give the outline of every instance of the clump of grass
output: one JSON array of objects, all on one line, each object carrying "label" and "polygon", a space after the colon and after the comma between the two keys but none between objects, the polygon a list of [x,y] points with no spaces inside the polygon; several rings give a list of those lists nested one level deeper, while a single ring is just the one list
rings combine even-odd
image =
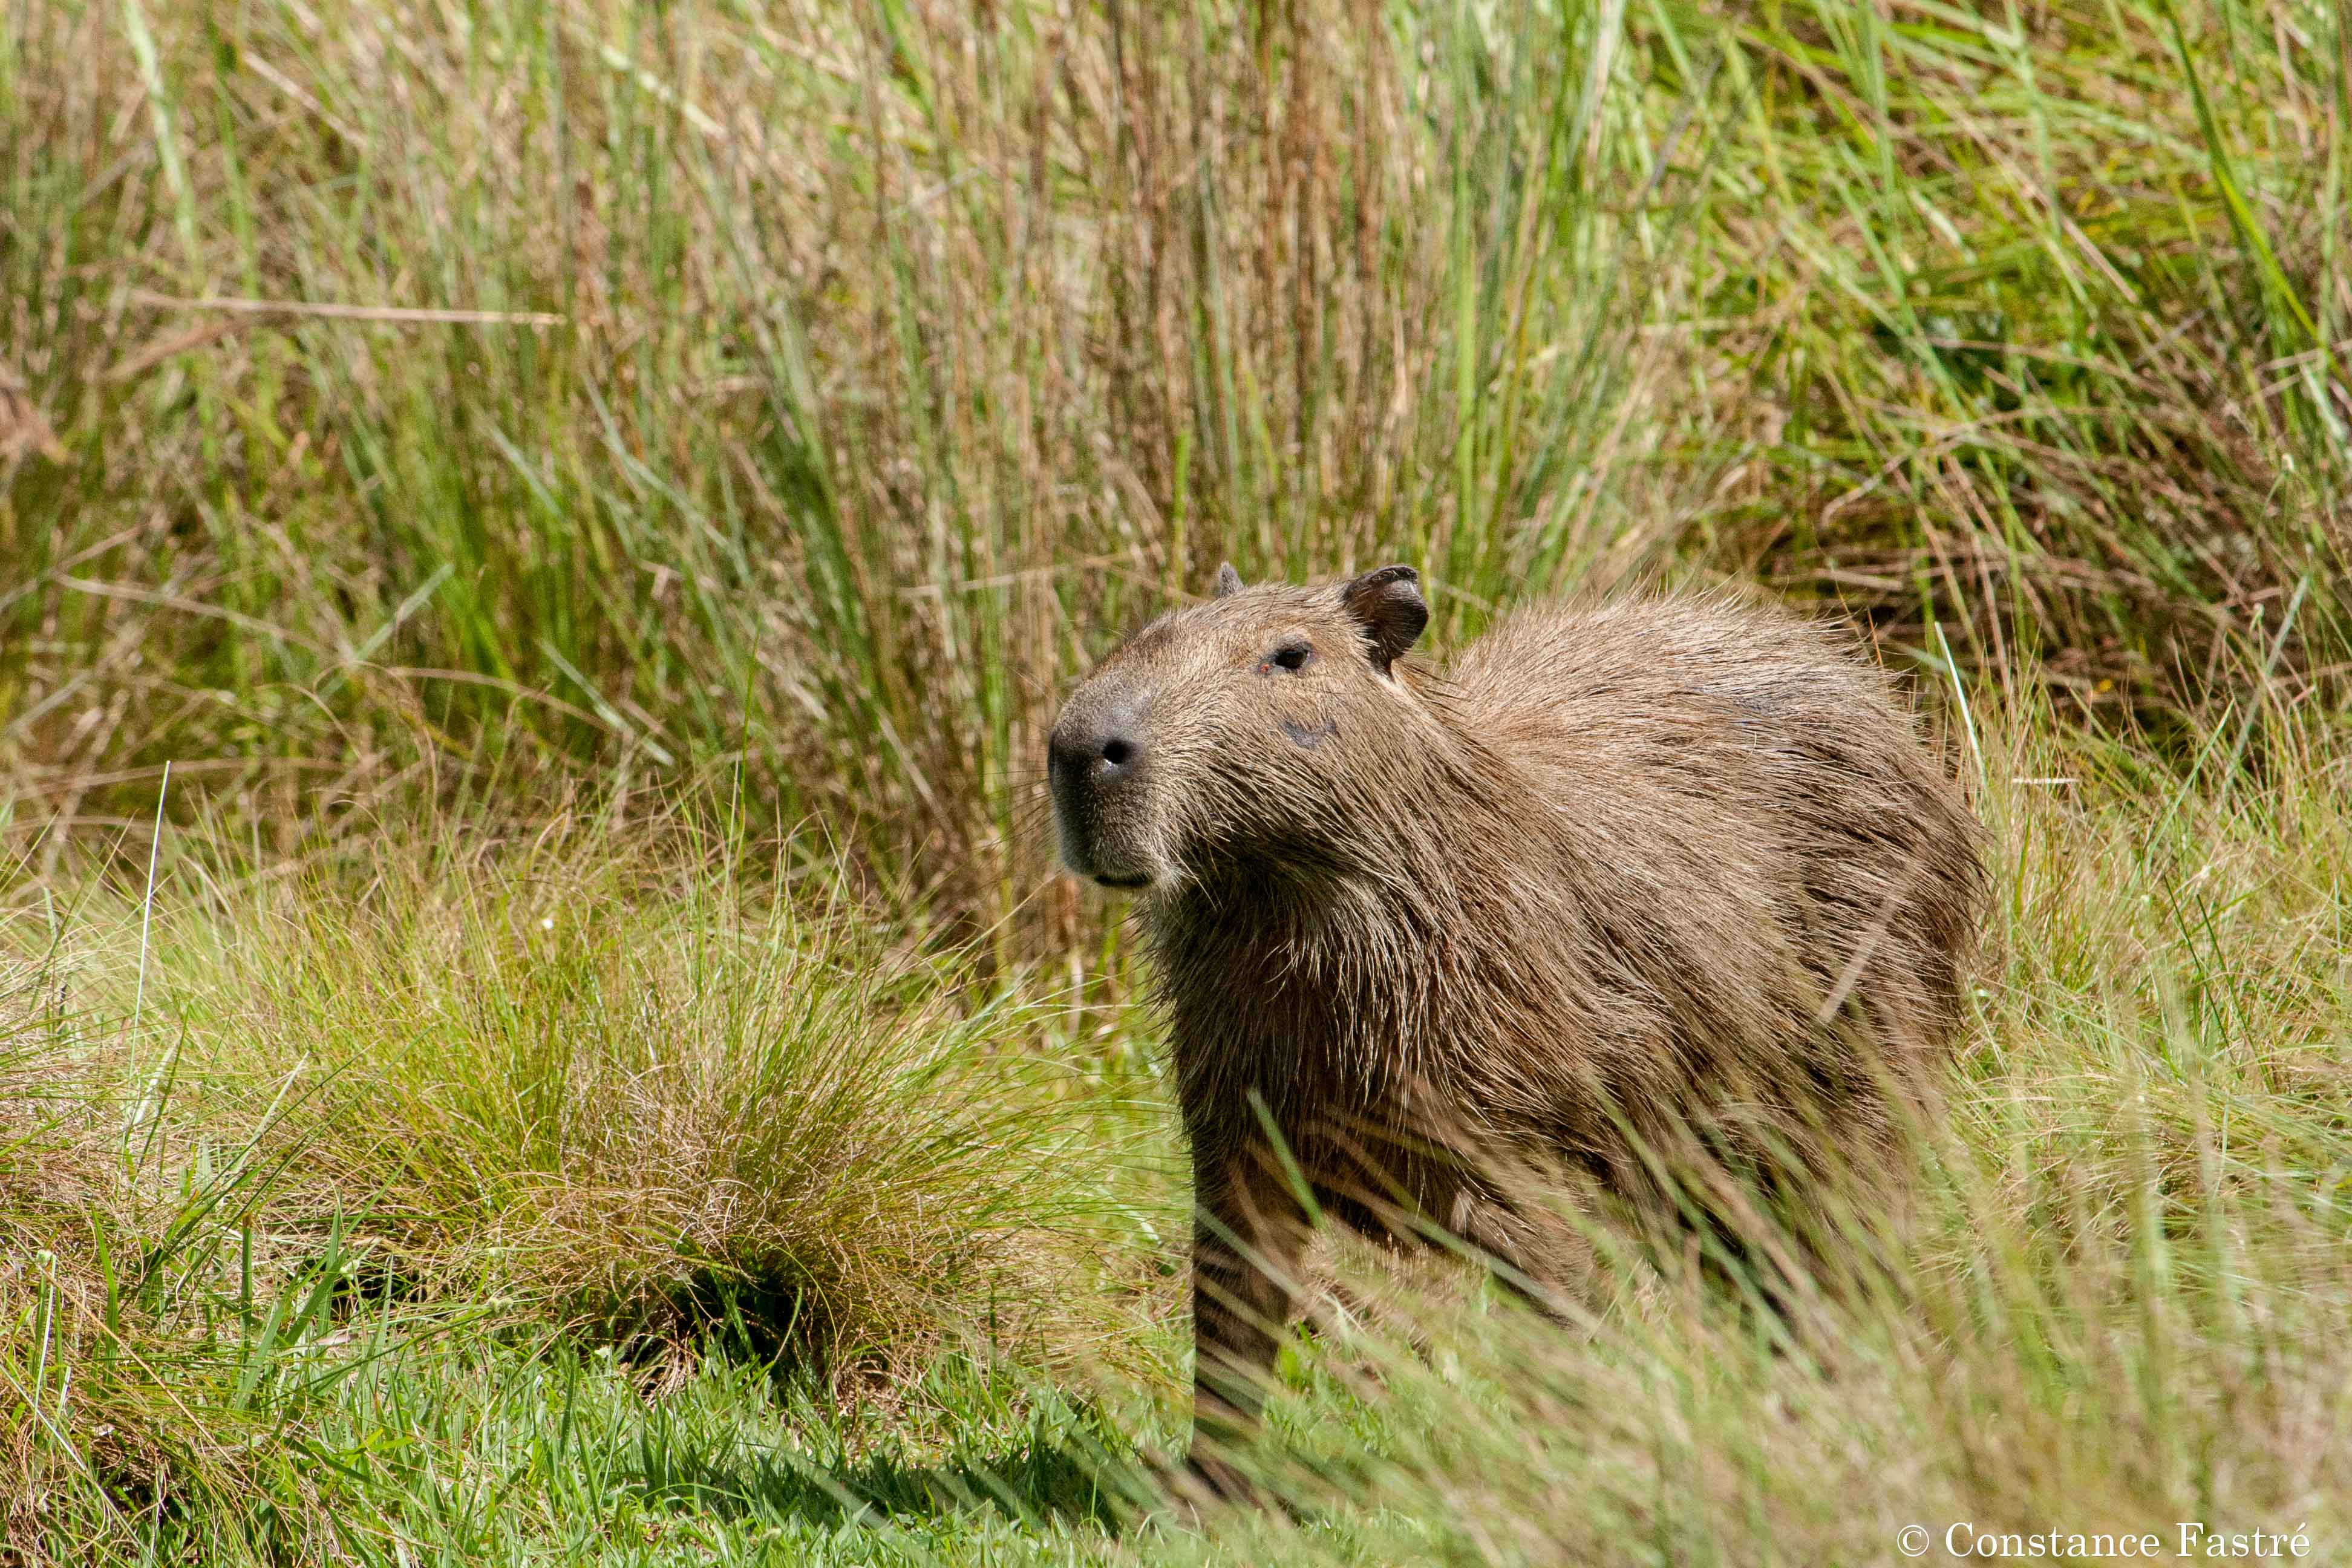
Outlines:
[{"label": "clump of grass", "polygon": [[[7,1527],[51,1554],[236,1493],[362,1369],[414,1337],[600,1345],[654,1383],[683,1377],[702,1352],[739,1356],[843,1402],[891,1398],[941,1353],[1050,1365],[1119,1317],[1083,1239],[1097,1231],[1114,1152],[1095,1092],[1036,1049],[1057,1012],[974,989],[963,963],[888,939],[836,900],[756,874],[688,829],[616,842],[595,827],[559,824],[527,840],[448,827],[407,844],[237,881],[199,841],[167,845],[156,891],[69,884],[7,923],[7,1008],[0,1030],[0,1373],[16,1405],[0,1428],[0,1465],[30,1510]],[[312,1530],[298,1507],[284,1517],[296,1542]]]},{"label": "clump of grass", "polygon": [[541,1311],[584,1315],[622,1336],[735,1324],[763,1347],[826,1360],[904,1359],[1007,1290],[1001,1328],[1015,1340],[1071,1265],[1051,1242],[1058,1221],[1076,1220],[1090,1175],[1083,1113],[1047,1115],[1076,1086],[1033,1053],[1042,1015],[1016,1001],[976,999],[956,964],[894,946],[842,909],[752,891],[731,859],[620,847],[592,830],[553,830],[535,841],[495,847],[455,834],[436,849],[371,856],[362,886],[351,870],[257,880],[160,914],[150,1005],[171,1031],[167,1091],[185,1138],[260,1128],[254,1156],[280,1169],[264,1223],[286,1224],[297,1201],[310,1216],[278,1246],[312,1247],[328,1213],[340,1212],[357,1273],[406,1294],[504,1298]]}]

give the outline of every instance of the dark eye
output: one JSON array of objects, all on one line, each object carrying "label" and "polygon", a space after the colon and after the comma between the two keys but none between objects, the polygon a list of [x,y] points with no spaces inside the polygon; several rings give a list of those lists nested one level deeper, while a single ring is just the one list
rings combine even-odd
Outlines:
[{"label": "dark eye", "polygon": [[1294,674],[1304,668],[1313,658],[1312,644],[1303,640],[1284,644],[1268,655],[1261,667],[1262,671],[1278,669]]}]

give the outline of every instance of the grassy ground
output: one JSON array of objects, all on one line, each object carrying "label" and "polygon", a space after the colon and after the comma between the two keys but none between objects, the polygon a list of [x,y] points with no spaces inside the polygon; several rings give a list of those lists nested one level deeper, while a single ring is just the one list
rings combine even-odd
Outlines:
[{"label": "grassy ground", "polygon": [[[883,5],[0,0],[0,1561],[1881,1563],[1906,1523],[2001,1531],[2304,1531],[2317,1562],[2352,1554],[2347,645],[2352,52],[2341,6],[2243,0],[1697,4]],[[1618,1235],[1590,1323],[1562,1333],[1442,1271],[1402,1280],[1342,1255],[1259,1460],[1284,1508],[1186,1527],[1155,1510],[1152,1466],[1183,1440],[1182,1170],[1116,914],[1048,876],[1035,800],[1043,721],[1087,658],[1231,556],[1255,579],[1412,560],[1433,583],[1441,649],[1523,595],[1642,575],[1748,579],[1861,621],[1929,708],[1994,831],[2002,942],[1946,1108],[1850,1250],[1878,1263],[1781,1319]]]},{"label": "grassy ground", "polygon": [[1045,992],[992,999],[952,963],[910,956],[681,831],[656,853],[585,829],[492,845],[384,849],[328,870],[235,880],[199,850],[170,845],[155,883],[54,885],[11,918],[1,1359],[11,1549],[33,1560],[717,1561],[1881,1562],[1906,1523],[2016,1531],[2305,1531],[2326,1561],[2352,1539],[2352,1074],[2345,1062],[2352,739],[2278,700],[2178,766],[1994,705],[1974,733],[2002,864],[2003,968],[1989,978],[1946,1113],[1916,1137],[1921,1170],[1853,1239],[1880,1263],[1776,1319],[1623,1236],[1589,1323],[1558,1330],[1443,1269],[1382,1284],[1376,1260],[1335,1253],[1321,1326],[1295,1342],[1263,1466],[1289,1510],[1210,1520],[1205,1535],[1155,1510],[1151,1467],[1183,1439],[1182,1194],[1139,1021]]}]

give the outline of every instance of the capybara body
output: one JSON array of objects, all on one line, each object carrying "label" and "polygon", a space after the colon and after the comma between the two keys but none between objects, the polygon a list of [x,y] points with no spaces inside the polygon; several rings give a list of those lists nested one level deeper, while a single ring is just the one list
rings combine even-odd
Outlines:
[{"label": "capybara body", "polygon": [[1154,621],[1101,665],[1072,697],[1052,735],[1050,770],[1066,860],[1082,876],[1139,892],[1139,920],[1157,970],[1196,1184],[1197,1468],[1214,1484],[1231,1476],[1202,1446],[1254,1421],[1308,1226],[1307,1204],[1376,1235],[1433,1225],[1466,1239],[1525,1279],[1545,1273],[1535,1227],[1489,1175],[1498,1157],[1566,1163],[1638,1200],[1679,1150],[1766,1173],[1867,1155],[1887,1132],[1896,1100],[1951,1048],[1985,899],[1975,821],[1883,675],[1834,630],[1713,595],[1520,610],[1466,649],[1441,677],[1402,660],[1428,619],[1413,572],[1391,566],[1338,585],[1244,587],[1227,567],[1213,599]]}]

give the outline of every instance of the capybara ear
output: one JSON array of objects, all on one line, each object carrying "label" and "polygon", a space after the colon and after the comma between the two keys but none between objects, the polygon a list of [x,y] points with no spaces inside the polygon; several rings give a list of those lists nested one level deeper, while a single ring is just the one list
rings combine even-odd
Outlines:
[{"label": "capybara ear", "polygon": [[1418,585],[1418,573],[1410,565],[1393,564],[1371,571],[1345,584],[1340,593],[1343,608],[1362,626],[1374,668],[1385,677],[1394,659],[1407,652],[1424,628],[1430,616]]},{"label": "capybara ear", "polygon": [[1241,591],[1244,584],[1231,562],[1221,563],[1214,581],[1213,597],[1223,598]]}]

